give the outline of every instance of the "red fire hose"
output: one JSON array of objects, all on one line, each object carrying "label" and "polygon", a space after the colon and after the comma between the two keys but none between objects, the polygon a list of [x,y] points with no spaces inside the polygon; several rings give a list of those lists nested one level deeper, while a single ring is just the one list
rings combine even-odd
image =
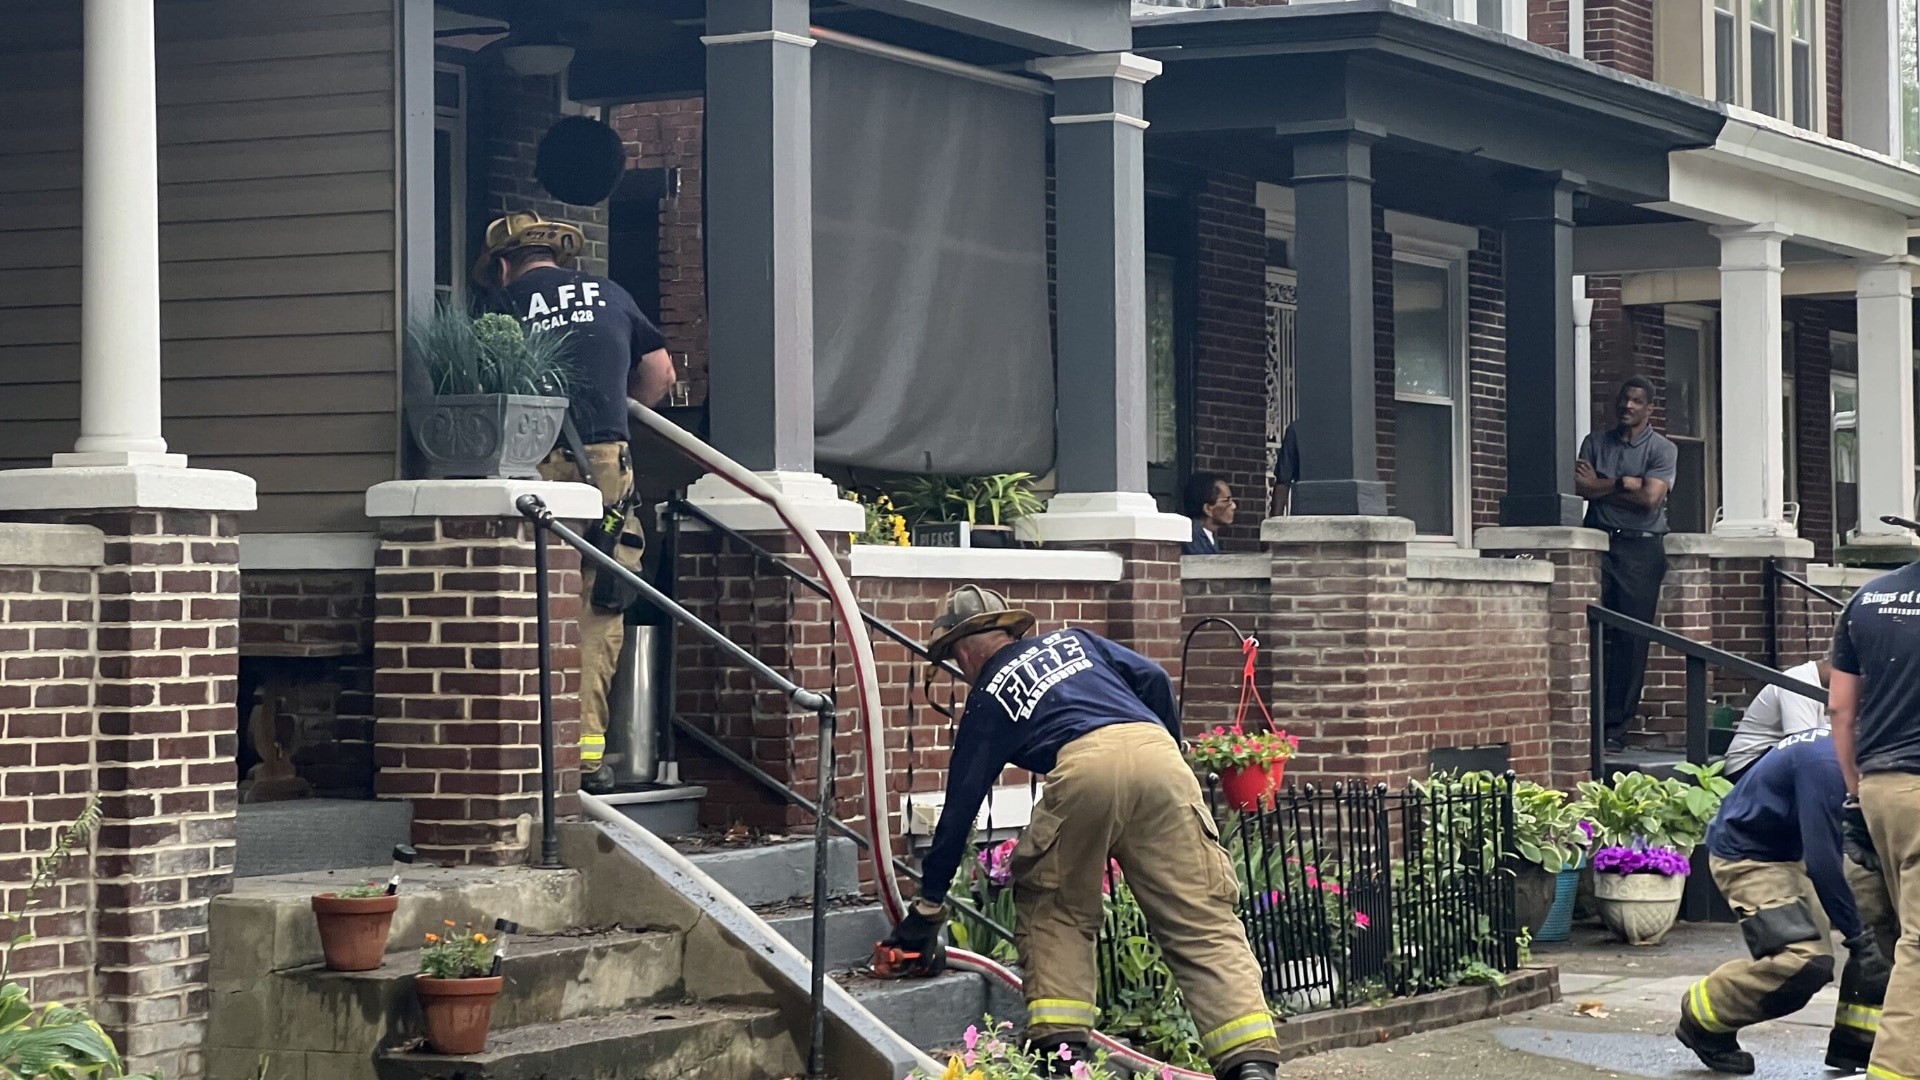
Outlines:
[{"label": "red fire hose", "polygon": [[[870,642],[854,593],[831,549],[814,529],[804,523],[783,496],[759,477],[652,410],[629,401],[631,417],[712,474],[772,509],[786,529],[798,539],[830,595],[834,617],[851,651],[866,751],[865,788],[868,835],[880,900],[890,919],[897,924],[904,916],[906,907],[888,861],[893,848],[885,789],[886,762],[879,685]],[[1109,1036],[1094,1031],[1092,1041],[1124,1066],[1177,1080],[1210,1080],[1207,1074],[1177,1068],[1147,1056]],[[948,951],[949,963],[957,969],[979,973],[1017,991],[1023,987],[1018,975],[989,958],[958,949]],[[1253,661],[1248,651],[1249,671]]]}]

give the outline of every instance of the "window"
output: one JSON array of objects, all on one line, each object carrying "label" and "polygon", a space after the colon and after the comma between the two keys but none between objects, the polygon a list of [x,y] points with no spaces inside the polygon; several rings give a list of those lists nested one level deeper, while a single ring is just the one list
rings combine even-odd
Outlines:
[{"label": "window", "polygon": [[436,296],[445,303],[458,304],[464,297],[465,267],[466,175],[466,82],[464,69],[456,65],[438,64],[435,69],[434,87],[435,109],[434,163],[435,199],[435,256]]},{"label": "window", "polygon": [[1191,350],[1194,289],[1192,247],[1197,234],[1191,194],[1176,184],[1150,190],[1146,200],[1147,255],[1146,260],[1146,446],[1148,489],[1164,512],[1178,512],[1179,489],[1192,465],[1197,433],[1193,430]]},{"label": "window", "polygon": [[1668,502],[1669,527],[1678,532],[1706,532],[1711,526],[1717,503],[1713,470],[1716,425],[1713,408],[1713,346],[1710,311],[1669,305],[1666,328],[1667,383],[1664,396],[1665,416],[1664,433],[1677,448],[1677,473]]},{"label": "window", "polygon": [[1898,0],[1899,42],[1897,57],[1898,78],[1902,88],[1901,123],[1903,155],[1909,163],[1920,164],[1920,0]]},{"label": "window", "polygon": [[1464,503],[1464,474],[1459,451],[1464,405],[1464,316],[1459,263],[1396,255],[1393,267],[1394,357],[1395,364],[1394,513],[1413,520],[1420,535],[1456,538],[1464,531],[1457,511]]},{"label": "window", "polygon": [[1147,351],[1148,371],[1148,461],[1150,470],[1175,470],[1178,456],[1178,408],[1175,327],[1176,260],[1169,256],[1149,254],[1146,265]]},{"label": "window", "polygon": [[1523,38],[1527,36],[1527,4],[1522,0],[1400,0],[1424,11],[1512,34]]},{"label": "window", "polygon": [[[1831,376],[1831,434],[1834,544],[1843,544],[1860,526],[1859,490],[1858,395],[1857,376],[1835,370]],[[1832,346],[1836,357],[1843,352],[1843,343],[1836,333]],[[1850,354],[1856,347],[1854,340],[1844,342],[1844,350]]]},{"label": "window", "polygon": [[[1712,0],[1710,40],[1701,40],[1700,34],[1664,33],[1660,42],[1662,77],[1678,87],[1778,118],[1811,130],[1825,129],[1824,4],[1838,0]],[[1899,0],[1904,4],[1920,4],[1920,0]]]}]

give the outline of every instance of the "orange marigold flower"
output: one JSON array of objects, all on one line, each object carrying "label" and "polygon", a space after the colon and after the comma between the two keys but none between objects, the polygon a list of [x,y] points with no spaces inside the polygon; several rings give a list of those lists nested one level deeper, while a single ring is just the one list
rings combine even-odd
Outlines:
[{"label": "orange marigold flower", "polygon": [[440,940],[439,935],[429,932],[423,936],[427,944],[438,944]]},{"label": "orange marigold flower", "polygon": [[485,945],[488,940],[484,933],[475,933],[473,936],[473,941],[477,944]]},{"label": "orange marigold flower", "polygon": [[456,925],[455,921],[449,919],[447,920],[443,920],[444,925],[449,928],[455,927]]}]

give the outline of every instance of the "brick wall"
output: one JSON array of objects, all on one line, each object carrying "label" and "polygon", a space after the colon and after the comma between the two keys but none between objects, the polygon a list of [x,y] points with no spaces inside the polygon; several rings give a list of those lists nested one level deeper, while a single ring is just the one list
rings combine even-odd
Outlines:
[{"label": "brick wall", "polygon": [[1528,0],[1529,22],[1529,41],[1564,52],[1569,52],[1569,19],[1568,0]]},{"label": "brick wall", "polygon": [[[1244,654],[1236,638],[1227,628],[1213,625],[1194,634],[1183,677],[1184,727],[1192,734],[1238,721]],[[1257,576],[1223,578],[1183,576],[1183,635],[1211,616],[1224,619],[1264,644],[1268,644],[1273,593],[1269,566],[1261,559]],[[1256,686],[1265,696],[1274,676],[1270,652],[1263,646],[1256,654]],[[1288,718],[1276,713],[1275,722],[1286,728]],[[1195,562],[1204,562],[1209,557],[1194,557]]]},{"label": "brick wall", "polygon": [[1373,236],[1376,440],[1378,448],[1377,467],[1385,487],[1388,507],[1394,506],[1395,492],[1395,390],[1392,238],[1385,228],[1384,210],[1376,206],[1373,211]]},{"label": "brick wall", "polygon": [[1405,651],[1407,683],[1402,724],[1382,741],[1383,761],[1393,781],[1426,773],[1429,752],[1435,748],[1507,745],[1512,768],[1522,776],[1548,783],[1554,772],[1554,738],[1549,707],[1552,619],[1548,586],[1540,584],[1410,578]]},{"label": "brick wall", "polygon": [[[1629,732],[1630,742],[1677,749],[1684,747],[1686,690],[1684,657],[1655,646],[1649,652],[1640,713]],[[1668,553],[1668,570],[1661,593],[1656,622],[1663,628],[1696,641],[1712,642],[1714,630],[1713,574],[1710,559],[1705,555]]]},{"label": "brick wall", "polygon": [[[1569,536],[1567,542],[1553,548],[1507,549],[1499,554],[1547,563],[1554,568],[1554,580],[1547,592],[1547,644],[1546,715],[1550,780],[1541,781],[1567,791],[1580,781],[1590,778],[1591,716],[1589,707],[1591,683],[1587,608],[1600,596],[1600,550],[1574,545],[1575,536]],[[1482,542],[1483,550],[1495,547],[1492,543]]]},{"label": "brick wall", "polygon": [[1469,318],[1469,457],[1472,528],[1498,526],[1500,499],[1506,488],[1506,327],[1503,237],[1497,230],[1482,229],[1478,250],[1469,253],[1467,266]]},{"label": "brick wall", "polygon": [[1666,382],[1664,309],[1658,305],[1626,307],[1620,303],[1620,279],[1616,277],[1588,276],[1588,297],[1594,301],[1591,325],[1592,389],[1592,414],[1589,431],[1614,426],[1612,403],[1623,380],[1634,374],[1648,378],[1656,388],[1654,427],[1665,428],[1665,396]]},{"label": "brick wall", "polygon": [[487,104],[482,113],[484,129],[474,132],[487,164],[484,219],[474,227],[484,230],[486,222],[514,210],[527,210],[580,226],[588,244],[578,263],[592,273],[606,272],[607,213],[604,205],[587,207],[564,203],[550,196],[533,175],[539,141],[554,122],[563,117],[557,79],[541,77],[519,78],[494,61],[470,67],[471,86]]},{"label": "brick wall", "polygon": [[[1,928],[7,938],[29,931],[37,938],[13,953],[13,976],[27,986],[31,1000],[85,1003],[94,995],[91,909],[92,868],[84,850],[65,865],[30,917],[24,913],[33,860],[53,848],[60,830],[80,815],[94,786],[92,699],[96,660],[94,648],[95,567],[5,565],[0,567],[0,778],[0,891],[8,917]],[[0,525],[0,532],[32,530],[37,526]]]},{"label": "brick wall", "polygon": [[[371,571],[254,571],[243,572],[241,613],[242,723],[252,713],[259,691],[277,672],[292,680],[277,701],[276,710],[297,771],[321,797],[364,798],[372,795],[374,728],[372,699],[373,575]],[[342,647],[349,649],[348,655],[324,655]]]},{"label": "brick wall", "polygon": [[1246,177],[1211,173],[1195,200],[1199,229],[1195,268],[1197,291],[1193,351],[1195,470],[1218,472],[1232,485],[1240,505],[1236,525],[1220,534],[1223,551],[1259,551],[1259,522],[1268,515],[1266,461],[1265,214],[1255,203],[1255,183]]},{"label": "brick wall", "polygon": [[703,226],[704,101],[703,97],[626,104],[613,110],[608,120],[627,142],[630,169],[680,169],[679,194],[662,202],[660,214],[660,326],[677,361],[693,403],[707,400],[708,345]]},{"label": "brick wall", "polygon": [[[376,573],[375,676],[377,791],[381,798],[405,798],[413,804],[413,843],[428,860],[504,866],[524,861],[538,820],[541,789],[535,582],[531,524],[510,519],[450,518],[382,521]],[[579,564],[577,553],[557,542],[550,546],[554,683],[555,768],[562,816],[578,812],[578,655]]]},{"label": "brick wall", "polygon": [[1653,0],[1588,0],[1586,7],[1586,59],[1648,80],[1654,76],[1654,33]]}]

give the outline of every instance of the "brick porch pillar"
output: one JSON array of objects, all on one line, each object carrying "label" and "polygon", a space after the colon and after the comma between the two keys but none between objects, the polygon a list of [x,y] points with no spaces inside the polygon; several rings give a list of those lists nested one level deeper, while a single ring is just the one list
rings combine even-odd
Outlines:
[{"label": "brick porch pillar", "polygon": [[[599,495],[583,484],[477,481],[399,481],[378,485],[368,491],[367,514],[378,521],[380,544],[376,557],[375,685],[376,794],[413,803],[412,842],[429,860],[503,866],[526,861],[539,826],[541,780],[534,528],[513,506],[520,494],[538,494],[563,521],[598,516]],[[560,815],[576,814],[579,776],[578,669],[579,555],[562,541],[550,537],[556,776]]]},{"label": "brick porch pillar", "polygon": [[1161,664],[1177,682],[1181,676],[1182,615],[1181,544],[1156,540],[1130,540],[1086,547],[1114,552],[1122,557],[1122,579],[1109,587],[1107,607],[1107,637]]},{"label": "brick porch pillar", "polygon": [[[1783,670],[1824,654],[1830,643],[1830,630],[1825,640],[1815,639],[1810,632],[1804,605],[1792,602],[1791,586],[1785,586],[1775,612],[1775,624],[1769,629],[1767,577],[1769,561],[1803,580],[1814,549],[1811,541],[1798,538],[1735,539],[1714,537],[1709,539],[1708,562],[1712,636],[1709,644],[1757,663],[1768,664],[1770,632],[1778,667]],[[1760,685],[1719,671],[1713,673],[1712,693],[1738,708],[1744,706]]]},{"label": "brick porch pillar", "polygon": [[34,703],[90,709],[91,774],[69,773],[64,783],[71,801],[35,810],[45,825],[60,827],[79,815],[90,789],[100,797],[102,816],[92,855],[93,1012],[133,1069],[192,1079],[205,1071],[201,1051],[209,1008],[209,901],[230,887],[234,855],[237,643],[240,587],[237,512],[254,508],[254,482],[239,474],[161,466],[131,465],[0,472],[0,513],[12,520],[86,525],[98,529],[104,541],[95,612],[69,611],[70,617],[95,619],[93,688],[59,687],[62,697]]},{"label": "brick porch pillar", "polygon": [[1573,527],[1514,528],[1484,528],[1475,533],[1475,546],[1484,554],[1497,557],[1530,558],[1552,565],[1555,575],[1550,594],[1549,705],[1550,776],[1540,782],[1570,792],[1578,781],[1591,778],[1590,662],[1586,608],[1600,599],[1600,559],[1608,544],[1607,535],[1597,530]]},{"label": "brick porch pillar", "polygon": [[1292,781],[1321,783],[1359,778],[1394,783],[1425,770],[1425,762],[1398,730],[1405,716],[1407,577],[1407,546],[1414,534],[1413,523],[1403,518],[1364,516],[1305,516],[1267,519],[1261,533],[1272,555],[1268,653],[1272,667],[1270,702],[1282,725],[1301,738],[1300,756],[1287,775]]}]

